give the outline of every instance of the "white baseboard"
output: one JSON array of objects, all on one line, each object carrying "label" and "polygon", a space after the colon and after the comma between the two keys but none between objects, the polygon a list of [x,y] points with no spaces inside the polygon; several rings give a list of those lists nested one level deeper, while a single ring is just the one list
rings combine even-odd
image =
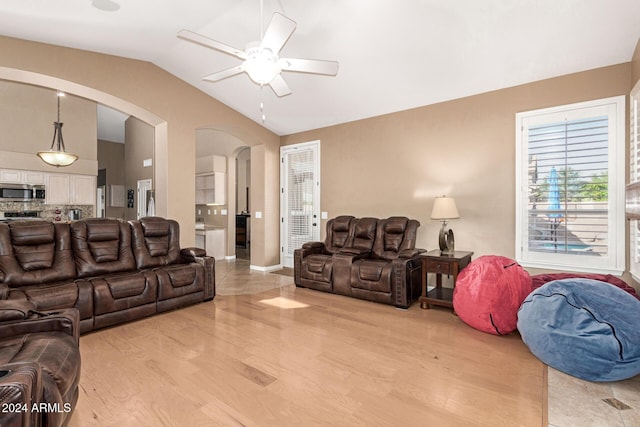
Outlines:
[{"label": "white baseboard", "polygon": [[267,266],[260,266],[250,265],[250,269],[253,270],[259,271],[268,272],[274,271],[282,269],[282,265],[278,264],[279,265]]},{"label": "white baseboard", "polygon": [[232,255],[228,256],[225,256],[225,260],[234,260],[236,259],[236,255]]}]

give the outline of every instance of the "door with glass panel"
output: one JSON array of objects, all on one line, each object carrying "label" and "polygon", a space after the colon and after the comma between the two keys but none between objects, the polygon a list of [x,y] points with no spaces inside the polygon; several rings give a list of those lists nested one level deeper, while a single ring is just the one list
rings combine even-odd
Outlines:
[{"label": "door with glass panel", "polygon": [[281,167],[280,171],[281,191],[280,209],[281,215],[281,264],[285,267],[293,267],[293,256],[295,249],[300,248],[305,242],[316,241],[320,240],[320,140],[311,142],[281,147]]}]

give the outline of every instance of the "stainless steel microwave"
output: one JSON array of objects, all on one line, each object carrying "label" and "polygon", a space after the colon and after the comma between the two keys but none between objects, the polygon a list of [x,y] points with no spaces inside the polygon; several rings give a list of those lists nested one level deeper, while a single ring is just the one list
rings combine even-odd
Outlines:
[{"label": "stainless steel microwave", "polygon": [[42,185],[16,184],[8,184],[0,183],[0,201],[14,201],[18,202],[23,201],[45,200],[45,187]]}]

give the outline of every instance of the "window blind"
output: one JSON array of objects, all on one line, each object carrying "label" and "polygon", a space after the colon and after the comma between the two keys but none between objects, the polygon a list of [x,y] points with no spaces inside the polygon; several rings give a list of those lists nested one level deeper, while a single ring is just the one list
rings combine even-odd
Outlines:
[{"label": "window blind", "polygon": [[287,237],[288,241],[286,246],[290,256],[293,256],[294,250],[301,247],[303,243],[312,240],[313,213],[314,169],[315,164],[314,151],[310,149],[302,149],[287,155],[287,177],[289,193],[288,200],[287,220],[289,223],[289,233]]},{"label": "window blind", "polygon": [[558,253],[587,256],[606,256],[609,244],[608,240],[609,126],[609,116],[597,116],[536,125],[528,128],[527,141],[528,173],[528,218],[527,243],[529,252]]}]

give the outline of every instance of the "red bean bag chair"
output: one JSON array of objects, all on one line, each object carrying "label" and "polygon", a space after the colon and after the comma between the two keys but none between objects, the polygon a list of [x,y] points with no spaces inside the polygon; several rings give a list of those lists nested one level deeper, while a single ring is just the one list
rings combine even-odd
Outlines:
[{"label": "red bean bag chair", "polygon": [[456,314],[466,323],[470,326],[481,331],[497,335],[505,335],[514,331],[517,326],[517,313],[522,303],[532,290],[532,282],[529,273],[512,259],[500,256],[480,256],[459,273],[453,295],[453,304]]},{"label": "red bean bag chair", "polygon": [[571,273],[549,273],[545,274],[540,274],[532,276],[532,289],[535,290],[547,283],[552,281],[573,278],[585,278],[605,282],[614,285],[630,294],[640,301],[640,298],[634,288],[629,285],[621,279],[609,274],[593,274]]}]

